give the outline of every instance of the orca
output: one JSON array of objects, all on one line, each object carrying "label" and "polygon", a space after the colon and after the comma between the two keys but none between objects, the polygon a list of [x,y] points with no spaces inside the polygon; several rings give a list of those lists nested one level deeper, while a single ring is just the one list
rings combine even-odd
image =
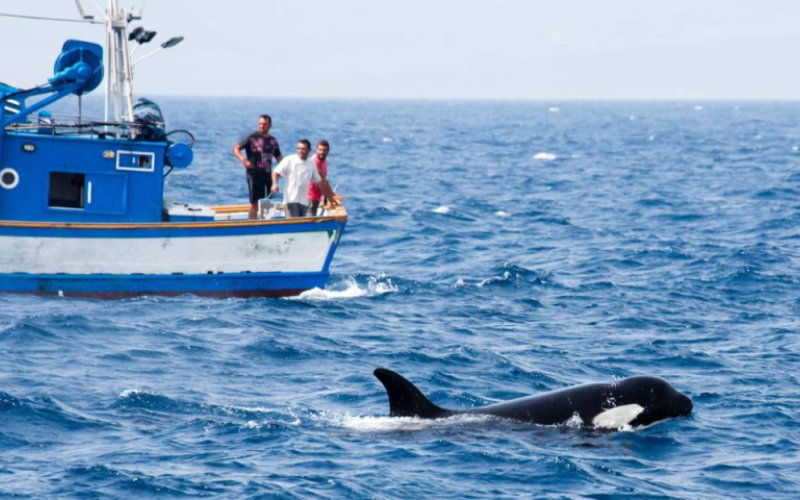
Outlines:
[{"label": "orca", "polygon": [[678,391],[665,380],[650,376],[635,376],[608,383],[589,383],[475,408],[460,410],[445,409],[434,404],[415,386],[401,375],[385,368],[378,368],[373,372],[386,389],[389,401],[391,417],[415,417],[423,419],[436,419],[462,414],[473,414],[488,415],[543,425],[558,425],[573,422],[579,416],[581,426],[600,429],[616,429],[645,426],[665,419],[688,416],[694,408],[691,399]]}]

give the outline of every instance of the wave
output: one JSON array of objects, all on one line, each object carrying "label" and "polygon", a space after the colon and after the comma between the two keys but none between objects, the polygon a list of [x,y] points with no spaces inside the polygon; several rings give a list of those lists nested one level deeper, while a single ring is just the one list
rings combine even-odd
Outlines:
[{"label": "wave", "polygon": [[[0,392],[0,413],[3,417],[4,429],[11,431],[11,436],[4,436],[2,440],[11,443],[22,443],[31,442],[41,444],[60,440],[65,432],[73,432],[88,429],[95,429],[111,425],[107,421],[93,416],[72,407],[52,397],[19,398],[5,392]],[[35,439],[28,440],[23,436],[35,436]]]},{"label": "wave", "polygon": [[172,413],[187,414],[194,413],[203,408],[202,404],[190,402],[186,402],[156,393],[141,389],[129,389],[122,392],[111,407],[128,410],[144,409],[152,412],[161,413]]},{"label": "wave", "polygon": [[206,496],[211,493],[221,493],[224,489],[219,488],[205,481],[200,482],[176,476],[170,473],[164,474],[148,474],[136,469],[128,470],[103,464],[83,464],[70,467],[66,472],[66,476],[70,478],[71,486],[64,491],[70,493],[64,496],[73,496],[80,491],[79,496],[99,497],[108,496],[108,492],[113,492],[112,497],[167,496],[171,497],[194,496]]},{"label": "wave", "polygon": [[6,411],[20,407],[22,403],[19,399],[5,392],[0,392],[0,411]]},{"label": "wave", "polygon": [[[495,286],[506,286],[522,284],[540,286],[548,286],[552,284],[552,277],[550,273],[530,269],[510,263],[505,263],[499,270],[501,274],[481,280],[474,284],[477,288],[481,288]],[[463,287],[467,285],[462,278],[457,278],[456,287]]]}]

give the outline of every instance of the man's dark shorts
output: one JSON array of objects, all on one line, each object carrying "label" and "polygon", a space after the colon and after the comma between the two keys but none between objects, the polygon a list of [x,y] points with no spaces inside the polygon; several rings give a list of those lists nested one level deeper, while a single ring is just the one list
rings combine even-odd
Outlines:
[{"label": "man's dark shorts", "polygon": [[271,177],[271,173],[263,169],[251,168],[247,170],[247,180],[249,191],[249,200],[251,204],[257,203],[259,199],[266,198],[270,193],[272,182]]}]

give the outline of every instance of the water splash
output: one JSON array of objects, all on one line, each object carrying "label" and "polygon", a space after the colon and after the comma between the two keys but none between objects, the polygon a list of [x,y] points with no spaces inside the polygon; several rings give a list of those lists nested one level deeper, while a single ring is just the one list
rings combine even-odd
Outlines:
[{"label": "water splash", "polygon": [[302,300],[319,301],[342,300],[365,297],[374,297],[398,291],[398,286],[388,277],[381,275],[376,277],[369,277],[365,286],[360,285],[355,278],[349,277],[345,279],[343,284],[335,285],[325,289],[315,288],[306,291],[295,297],[290,297],[286,300]]},{"label": "water splash", "polygon": [[496,418],[488,415],[471,415],[465,414],[439,419],[423,419],[415,417],[360,416],[346,414],[342,415],[324,415],[332,424],[348,429],[361,432],[393,432],[416,431],[438,428],[447,428],[456,426],[482,424]]}]

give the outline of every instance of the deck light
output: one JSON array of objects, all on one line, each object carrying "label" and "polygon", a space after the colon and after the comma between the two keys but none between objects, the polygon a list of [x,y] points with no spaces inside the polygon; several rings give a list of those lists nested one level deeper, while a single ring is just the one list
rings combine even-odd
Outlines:
[{"label": "deck light", "polygon": [[159,51],[165,49],[173,47],[183,41],[184,37],[182,36],[177,36],[171,38],[164,42],[160,44],[160,46],[140,58],[132,63],[132,66],[134,66],[143,60],[149,57]]}]

